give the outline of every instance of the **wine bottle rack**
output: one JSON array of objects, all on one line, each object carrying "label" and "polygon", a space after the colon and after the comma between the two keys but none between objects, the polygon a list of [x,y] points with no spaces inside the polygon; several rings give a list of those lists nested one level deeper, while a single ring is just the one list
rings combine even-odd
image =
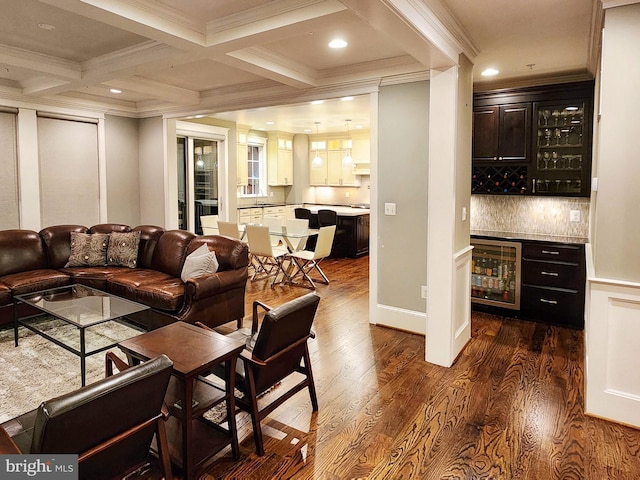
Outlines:
[{"label": "wine bottle rack", "polygon": [[474,166],[472,169],[472,193],[503,194],[524,194],[528,192],[528,168],[525,166],[514,167],[504,166]]}]

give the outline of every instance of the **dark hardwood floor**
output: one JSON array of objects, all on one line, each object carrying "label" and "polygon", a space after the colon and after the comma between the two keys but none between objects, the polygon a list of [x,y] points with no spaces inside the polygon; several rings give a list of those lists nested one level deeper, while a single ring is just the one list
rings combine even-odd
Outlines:
[{"label": "dark hardwood floor", "polygon": [[[202,478],[249,479],[524,479],[628,480],[640,478],[640,430],[584,415],[584,332],[478,313],[473,313],[473,337],[451,369],[425,363],[424,337],[368,324],[368,257],[355,260],[325,260],[323,268],[331,280],[330,286],[319,285],[317,292],[322,297],[315,324],[317,338],[309,342],[320,410],[312,415],[308,392],[301,392],[271,414],[263,423],[266,455],[258,457],[255,453],[250,420],[246,413],[237,414],[242,458],[234,462],[228,449],[222,452]],[[308,291],[297,287],[269,287],[265,281],[248,282],[247,313],[254,298],[276,305]]]}]

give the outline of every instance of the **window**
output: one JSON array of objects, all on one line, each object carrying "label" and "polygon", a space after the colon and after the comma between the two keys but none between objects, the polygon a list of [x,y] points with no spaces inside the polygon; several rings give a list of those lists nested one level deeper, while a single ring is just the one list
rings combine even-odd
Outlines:
[{"label": "window", "polygon": [[265,149],[266,139],[260,138],[250,138],[247,147],[248,180],[247,185],[242,187],[241,196],[266,196],[266,168]]}]

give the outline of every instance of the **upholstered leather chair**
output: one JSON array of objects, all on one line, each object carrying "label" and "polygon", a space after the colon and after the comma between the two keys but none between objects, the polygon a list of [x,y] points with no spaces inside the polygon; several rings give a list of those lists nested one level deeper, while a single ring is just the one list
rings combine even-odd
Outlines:
[{"label": "upholstered leather chair", "polygon": [[[236,388],[243,392],[243,396],[236,399],[236,405],[241,409],[250,413],[252,420],[257,455],[264,455],[261,421],[278,407],[304,388],[308,389],[313,412],[318,411],[318,404],[307,341],[316,335],[311,328],[321,297],[312,292],[273,308],[260,302],[253,302],[252,330],[242,329],[232,332],[228,336],[246,341],[248,347],[241,353],[236,372]],[[277,389],[273,392],[273,401],[265,404],[266,399],[258,400],[260,396],[271,389],[294,372],[302,373],[303,377],[299,382],[282,392]],[[264,309],[266,312],[259,328],[259,308]],[[224,379],[224,368],[218,368],[213,373]],[[285,388],[284,384],[278,388]]]},{"label": "upholstered leather chair", "polygon": [[166,415],[163,411],[163,403],[173,364],[168,357],[162,355],[142,364],[132,367],[75,391],[44,402],[37,409],[4,423],[0,429],[0,453],[21,454],[79,454],[79,478],[95,480],[121,478],[148,463],[152,438],[156,437],[162,471],[166,479],[172,479],[165,428]]}]

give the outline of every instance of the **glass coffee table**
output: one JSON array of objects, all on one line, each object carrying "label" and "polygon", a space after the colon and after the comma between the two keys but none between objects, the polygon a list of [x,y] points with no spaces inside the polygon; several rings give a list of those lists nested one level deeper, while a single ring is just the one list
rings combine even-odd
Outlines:
[{"label": "glass coffee table", "polygon": [[[81,377],[82,387],[86,382],[86,358],[115,346],[119,343],[144,331],[135,320],[135,315],[149,311],[150,307],[82,285],[70,285],[16,296],[14,307],[14,331],[15,347],[19,344],[18,330],[21,325],[70,352],[80,357]],[[17,303],[24,303],[40,311],[34,315],[19,317]]]}]

